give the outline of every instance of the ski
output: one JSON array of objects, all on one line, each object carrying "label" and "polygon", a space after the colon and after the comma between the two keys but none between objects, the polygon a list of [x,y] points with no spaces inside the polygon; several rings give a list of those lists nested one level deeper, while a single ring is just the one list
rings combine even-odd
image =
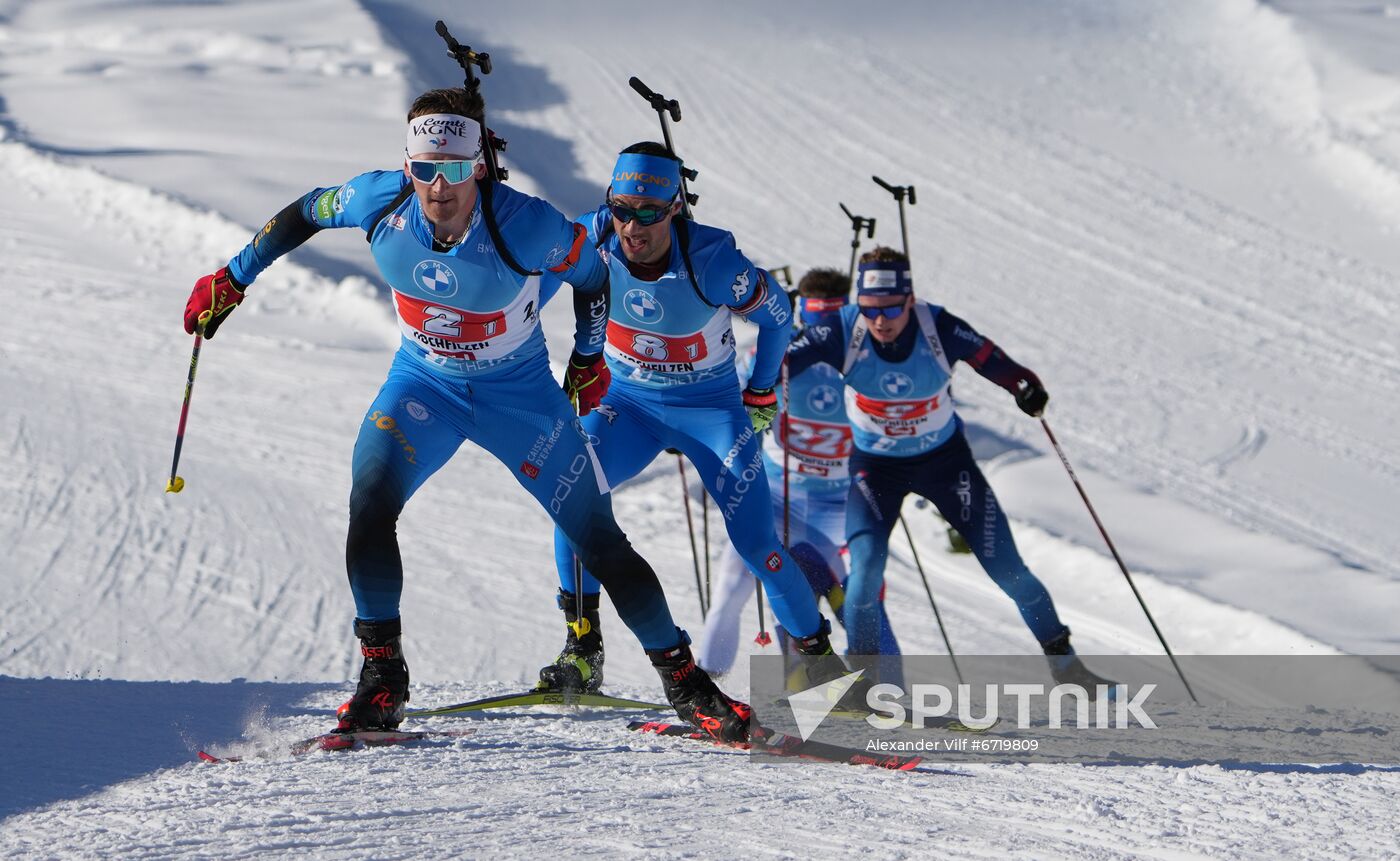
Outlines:
[{"label": "ski", "polygon": [[[911,719],[907,718],[898,728],[903,729],[935,729],[951,732],[979,734],[988,732],[1000,723],[999,717],[986,727],[977,727],[969,725],[956,718],[946,716],[924,717],[923,727],[915,727]],[[834,709],[828,714],[838,719],[851,721],[862,720],[869,716],[872,712],[854,711],[839,709]]]},{"label": "ski", "polygon": [[601,694],[540,691],[525,692],[488,697],[430,709],[417,709],[406,711],[409,717],[427,717],[522,706],[549,705],[602,708],[637,709],[669,711],[671,706],[649,702],[616,697]]},{"label": "ski", "polygon": [[892,770],[907,771],[915,768],[922,760],[920,756],[874,755],[861,750],[801,738],[771,731],[763,740],[746,743],[722,741],[711,737],[688,725],[659,722],[632,721],[628,725],[629,730],[665,736],[686,738],[722,746],[779,756],[796,757],[828,762],[856,765],[869,765]]},{"label": "ski", "polygon": [[[266,751],[254,756],[263,756],[282,751],[298,756],[314,751],[334,751],[395,745],[424,740],[443,740],[463,737],[473,734],[473,729],[444,731],[361,731],[345,733],[325,733],[298,741],[276,751]],[[244,756],[219,757],[200,749],[197,754],[200,761],[208,763],[228,763],[244,761]]]}]

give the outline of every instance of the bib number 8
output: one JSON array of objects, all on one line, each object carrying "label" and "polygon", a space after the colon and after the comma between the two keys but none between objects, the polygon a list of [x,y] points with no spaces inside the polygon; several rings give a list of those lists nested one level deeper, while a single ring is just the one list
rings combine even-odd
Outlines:
[{"label": "bib number 8", "polygon": [[634,354],[644,358],[656,361],[665,361],[668,357],[668,349],[665,340],[654,335],[643,333],[638,333],[633,337],[632,348]]}]

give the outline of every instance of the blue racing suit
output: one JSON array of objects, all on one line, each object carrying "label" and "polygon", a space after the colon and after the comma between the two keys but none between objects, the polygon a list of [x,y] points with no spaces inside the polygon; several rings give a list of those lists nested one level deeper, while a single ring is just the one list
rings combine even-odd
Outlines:
[{"label": "blue racing suit", "polygon": [[497,183],[490,187],[496,225],[506,249],[496,248],[478,194],[466,235],[452,247],[435,246],[432,228],[402,171],[365,172],[338,187],[315,189],[279,213],[228,266],[233,278],[247,286],[273,261],[325,227],[364,229],[375,260],[392,293],[403,340],[385,382],[366,413],[355,445],[346,562],[358,618],[369,622],[398,618],[403,573],[396,534],[396,521],[410,496],[468,440],[494,454],[554,519],[564,542],[601,573],[619,615],[649,650],[674,646],[680,637],[653,571],[633,549],[614,520],[604,474],[568,401],[552,375],[540,326],[537,282],[514,270],[502,256],[507,253],[521,266],[567,276],[575,288],[578,352],[597,355],[603,344],[608,274],[580,229],[547,203]]},{"label": "blue racing suit", "polygon": [[890,536],[908,492],[925,497],[964,536],[983,569],[1015,603],[1031,631],[1043,645],[1066,631],[1043,584],[1027,569],[1016,548],[1007,518],[973,458],[951,399],[950,384],[954,362],[965,361],[987,378],[1012,392],[1025,370],[965,322],[940,307],[917,301],[909,323],[892,344],[881,344],[872,337],[856,306],[845,307],[833,325],[808,327],[788,350],[789,371],[794,377],[819,362],[839,371],[847,388],[845,401],[854,441],[846,515],[846,535],[852,571],[846,593],[845,620],[852,654],[876,654],[879,642],[878,598],[882,587]]},{"label": "blue racing suit", "polygon": [[[723,517],[733,546],[762,581],[779,623],[796,637],[811,636],[824,626],[805,576],[774,535],[769,491],[758,438],[743,404],[736,370],[731,315],[743,316],[760,327],[752,383],[757,388],[771,387],[776,382],[792,320],[788,300],[765,272],[756,268],[737,248],[729,232],[676,218],[672,226],[670,259],[663,274],[651,281],[633,275],[618,243],[607,206],[579,218],[609,271],[612,302],[605,352],[613,381],[601,407],[582,419],[609,483],[614,486],[635,476],[666,448],[678,450],[694,464]],[[556,532],[556,561],[562,587],[574,591],[574,552],[563,532]],[[597,592],[593,566],[585,563],[584,593]]]},{"label": "blue racing suit", "polygon": [[[837,370],[818,363],[797,376],[790,376],[786,393],[779,387],[779,421],[761,438],[769,484],[775,528],[806,577],[815,595],[826,596],[838,621],[843,623],[846,566],[842,556],[846,501],[849,485],[848,463],[852,450],[851,428],[844,415],[841,378]],[[754,578],[730,545],[724,550],[696,661],[709,672],[729,672],[737,652],[741,614],[754,590]],[[896,655],[900,652],[882,602],[879,607],[880,655]],[[782,421],[787,423],[788,457],[783,456]],[[741,367],[741,379],[748,367]]]}]

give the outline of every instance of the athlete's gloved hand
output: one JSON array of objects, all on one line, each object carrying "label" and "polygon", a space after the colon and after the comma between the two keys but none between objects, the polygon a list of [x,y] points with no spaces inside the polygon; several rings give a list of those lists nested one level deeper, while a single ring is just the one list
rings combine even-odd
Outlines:
[{"label": "athlete's gloved hand", "polygon": [[1029,416],[1038,418],[1042,415],[1049,398],[1048,394],[1038,378],[1030,372],[1026,372],[1026,376],[1018,382],[1015,398],[1017,406]]},{"label": "athlete's gloved hand", "polygon": [[578,415],[582,416],[599,407],[610,385],[611,376],[602,352],[592,356],[581,355],[576,349],[571,355],[565,374],[564,389],[569,398],[575,405]]},{"label": "athlete's gloved hand", "polygon": [[216,273],[199,278],[187,302],[184,314],[184,328],[187,334],[194,334],[200,317],[205,311],[211,314],[203,328],[203,337],[212,338],[220,324],[244,298],[244,286],[237,283],[229,273],[227,267],[222,267]]},{"label": "athlete's gloved hand", "polygon": [[773,388],[759,389],[748,387],[742,392],[742,399],[755,431],[760,433],[768,428],[772,423],[777,413],[777,397]]}]

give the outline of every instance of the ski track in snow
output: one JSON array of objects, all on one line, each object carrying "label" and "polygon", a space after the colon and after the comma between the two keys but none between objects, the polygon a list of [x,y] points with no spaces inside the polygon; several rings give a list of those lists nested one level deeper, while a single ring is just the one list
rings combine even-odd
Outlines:
[{"label": "ski track in snow", "polygon": [[[0,433],[0,544],[12,610],[0,630],[0,670],[9,676],[61,677],[42,703],[33,682],[0,676],[0,689],[17,688],[32,747],[5,763],[0,855],[24,857],[410,857],[574,850],[650,855],[1040,857],[1394,857],[1396,769],[1255,764],[1118,767],[959,765],[912,774],[800,764],[750,764],[742,753],[628,734],[617,716],[548,714],[434,722],[479,727],[471,738],[414,747],[204,767],[182,764],[199,745],[235,752],[320,731],[345,690],[270,685],[273,715],[222,683],[205,700],[168,697],[160,679],[344,682],[356,671],[342,561],[350,445],[397,340],[379,289],[363,279],[363,244],[280,261],[202,355],[181,468],[186,491],[162,495],[191,343],[174,326],[192,278],[222,263],[284,199],[384,161],[361,161],[399,110],[399,78],[437,82],[444,62],[385,46],[429,43],[432,15],[461,16],[444,4],[312,4],[269,36],[267,11],[173,5],[168,22],[140,4],[30,4],[0,1],[6,75],[26,75],[23,94],[0,80],[0,167],[8,186],[0,208],[0,394],[20,409]],[[776,41],[773,15],[742,32],[720,22],[654,69],[592,46],[597,20],[542,37],[535,12],[507,10],[479,40],[506,63],[486,84],[513,136],[517,186],[540,191],[529,157],[562,141],[578,175],[559,194],[593,188],[621,144],[655,132],[625,80],[633,72],[686,105],[677,143],[701,170],[702,215],[728,225],[761,264],[843,264],[847,239],[833,195],[880,221],[880,241],[897,241],[893,206],[855,185],[867,170],[920,189],[910,217],[914,265],[947,305],[1038,369],[1056,396],[1051,418],[1087,484],[1148,521],[1123,519],[1140,588],[1180,652],[1300,653],[1392,648],[1400,538],[1389,525],[1400,466],[1391,431],[1400,421],[1395,274],[1055,125],[1025,104],[999,101],[935,59],[881,56],[865,30],[837,38],[837,13],[816,4],[812,16],[833,15],[826,34]],[[514,690],[559,647],[548,521],[499,464],[466,448],[410,503],[401,525],[416,706]],[[1009,452],[986,467],[1017,521],[1017,541],[1087,652],[1156,652],[1159,648],[1036,429],[994,388],[965,375],[957,388],[973,430]],[[180,102],[245,99],[233,74],[260,87],[265,113],[287,125],[169,136],[112,123],[122,145],[101,152],[42,120],[40,96],[105,81],[133,106],[170,92],[160,75],[192,85]],[[1012,606],[970,558],[943,554],[941,526],[912,504],[907,511],[954,642],[967,654],[1034,650]],[[700,631],[674,462],[663,457],[616,495],[617,517],[662,577],[681,625]],[[888,605],[906,652],[941,653],[906,546],[893,543]],[[609,688],[654,698],[654,675],[607,606]],[[316,151],[286,153],[292,110],[305,105],[304,129],[354,130],[327,176],[310,170]],[[1231,3],[1218,18],[1154,5],[1143,31],[1236,23],[1253,4]],[[1248,544],[1251,552],[1166,561],[1173,543]],[[1208,62],[1194,53],[1168,61],[1192,99]],[[100,705],[162,726],[158,737],[113,722]],[[545,316],[556,352],[571,327],[559,302]],[[1286,45],[1273,19],[1246,21],[1246,36]],[[459,526],[434,528],[414,512],[460,511]],[[158,707],[179,702],[185,716],[173,738]],[[113,678],[155,682],[135,695],[108,690]],[[747,689],[746,643],[726,688]],[[1104,21],[1128,28],[1137,10],[1117,5]],[[1198,109],[1232,117],[1229,94]],[[710,63],[713,44],[726,44],[733,62]],[[752,130],[778,127],[783,139],[770,145]],[[61,26],[79,11],[94,16],[82,29]],[[1278,124],[1297,116],[1271,102]],[[340,28],[317,39],[318,18]]]}]

